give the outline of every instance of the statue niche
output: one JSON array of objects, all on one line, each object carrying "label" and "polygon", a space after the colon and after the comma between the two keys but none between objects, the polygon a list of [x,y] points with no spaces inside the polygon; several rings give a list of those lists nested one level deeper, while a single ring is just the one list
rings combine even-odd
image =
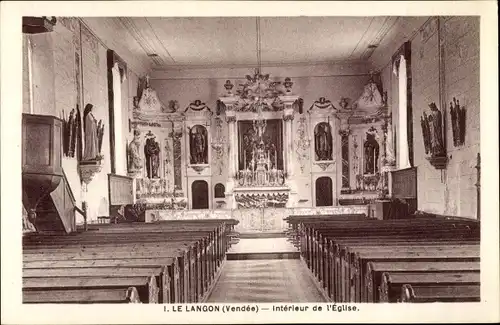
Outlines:
[{"label": "statue niche", "polygon": [[196,125],[190,129],[190,164],[208,164],[208,133],[206,128],[200,125]]},{"label": "statue niche", "polygon": [[378,173],[379,169],[378,167],[379,149],[379,144],[375,138],[375,134],[369,131],[366,135],[366,140],[364,144],[364,163],[365,167],[364,170],[364,174],[372,175]]},{"label": "statue niche", "polygon": [[160,147],[158,143],[154,134],[150,130],[146,136],[147,138],[144,149],[146,160],[146,165],[147,177],[151,179],[152,178],[159,178],[159,170],[160,158],[159,160]]},{"label": "statue niche", "polygon": [[330,124],[323,122],[316,125],[315,130],[315,145],[316,161],[329,161],[333,159],[332,154],[333,153],[332,146],[333,142],[332,141],[332,134]]}]

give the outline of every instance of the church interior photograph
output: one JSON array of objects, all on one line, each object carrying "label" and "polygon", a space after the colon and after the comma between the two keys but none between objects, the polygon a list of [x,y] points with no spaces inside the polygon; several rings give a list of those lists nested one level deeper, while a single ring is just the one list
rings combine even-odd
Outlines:
[{"label": "church interior photograph", "polygon": [[58,303],[71,304],[137,303],[176,304],[241,303],[415,303],[480,301],[480,242],[481,196],[480,107],[480,16],[330,16],[244,17],[76,17],[22,16],[22,300],[24,304]]}]

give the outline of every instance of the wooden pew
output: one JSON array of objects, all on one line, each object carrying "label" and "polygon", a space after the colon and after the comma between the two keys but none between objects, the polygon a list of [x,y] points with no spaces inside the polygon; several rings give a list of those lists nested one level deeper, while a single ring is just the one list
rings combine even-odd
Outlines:
[{"label": "wooden pew", "polygon": [[61,295],[63,291],[69,290],[92,291],[103,289],[113,289],[126,291],[131,287],[135,287],[139,295],[141,301],[145,303],[158,303],[159,290],[156,284],[156,279],[152,276],[137,276],[123,277],[108,276],[104,277],[23,277],[23,292],[29,292],[57,290]]},{"label": "wooden pew", "polygon": [[[366,283],[366,275],[363,279],[359,279],[355,274],[345,270],[345,268],[350,266],[346,264],[350,257],[348,255],[349,253],[348,248],[354,244],[358,244],[374,245],[370,240],[376,239],[371,237],[363,237],[361,238],[354,238],[334,240],[327,239],[327,243],[323,246],[326,247],[324,261],[320,270],[320,274],[319,278],[323,280],[323,284],[329,297],[335,297],[335,293],[339,290],[338,285],[347,276],[346,272],[348,272],[356,288],[362,285],[362,283]],[[410,239],[396,240],[393,238],[383,238],[383,242],[377,237],[376,245],[385,246],[398,246],[407,245],[424,246],[450,244],[462,244],[461,241],[446,242],[442,241],[436,242],[427,241],[425,238],[417,239]]]},{"label": "wooden pew", "polygon": [[399,301],[405,303],[417,303],[440,302],[480,302],[480,285],[457,285],[441,287],[439,286],[427,286],[423,285],[414,287],[409,284],[403,284],[401,291],[401,296]]},{"label": "wooden pew", "polygon": [[[168,280],[164,280],[168,283],[168,288],[169,294],[163,296],[163,303],[179,303],[182,301],[181,294],[182,287],[179,272],[178,260],[175,258],[146,258],[142,259],[138,258],[130,259],[111,259],[89,260],[63,260],[41,261],[23,261],[23,276],[27,271],[26,275],[32,269],[57,269],[66,268],[70,270],[81,268],[105,269],[116,268],[143,268],[147,269],[154,268],[166,269],[168,273]],[[131,274],[135,274],[133,271]]]},{"label": "wooden pew", "polygon": [[[99,235],[83,238],[79,237],[75,238],[64,238],[64,244],[54,239],[51,241],[52,245],[44,246],[40,250],[39,245],[33,246],[40,251],[46,249],[57,249],[58,252],[73,251],[77,249],[89,251],[94,250],[101,250],[107,247],[111,250],[115,251],[120,250],[132,251],[141,250],[145,251],[158,250],[162,250],[166,245],[168,246],[174,243],[181,243],[188,244],[192,241],[185,239],[199,239],[196,232],[192,235],[180,234],[171,234],[163,238],[161,233],[159,238],[156,234],[139,234],[119,234],[118,236],[110,235]],[[202,276],[209,277],[201,271],[203,266],[203,272],[207,272],[207,265],[204,266],[204,251],[200,251],[198,247],[194,247],[199,250],[196,258],[193,256],[197,253],[190,253],[192,254],[188,268],[192,277],[195,277],[198,281],[196,294],[191,291],[191,295],[200,295],[202,285],[207,285],[202,282]],[[209,263],[213,268],[210,274],[212,279],[215,272],[215,263]],[[32,246],[26,246],[26,252],[35,252]],[[132,235],[136,244],[130,245],[128,244]],[[119,243],[121,248],[113,248]],[[163,245],[157,243],[167,241]],[[87,244],[82,244],[83,241]]]},{"label": "wooden pew", "polygon": [[42,261],[79,260],[100,260],[115,259],[174,258],[178,259],[178,264],[180,267],[181,288],[182,296],[181,302],[192,302],[192,287],[194,282],[191,278],[190,269],[190,254],[190,246],[191,242],[174,242],[164,246],[154,247],[136,247],[128,245],[124,243],[113,248],[113,250],[105,250],[101,247],[96,247],[82,248],[78,246],[59,249],[24,249],[24,261]]},{"label": "wooden pew", "polygon": [[340,229],[323,229],[319,228],[311,235],[306,235],[305,252],[303,249],[301,254],[305,254],[306,261],[316,276],[321,276],[318,271],[322,269],[322,262],[327,255],[326,251],[324,247],[327,243],[328,239],[346,238],[350,236],[361,236],[360,241],[361,244],[367,238],[374,234],[382,238],[378,241],[383,242],[387,238],[394,238],[403,236],[403,240],[409,236],[413,238],[424,238],[428,240],[448,238],[459,239],[475,238],[475,234],[470,229],[458,227],[451,229],[439,229],[434,231],[424,230],[418,230],[411,227],[397,229],[389,228],[377,228],[375,227],[368,231],[355,231]]},{"label": "wooden pew", "polygon": [[[347,299],[351,295],[361,295],[354,288],[360,289],[362,280],[359,276],[359,270],[355,267],[351,272],[351,263],[350,252],[346,248],[353,245],[366,245],[357,241],[364,241],[368,236],[375,234],[379,238],[373,237],[376,250],[380,246],[397,245],[401,246],[410,239],[415,241],[410,248],[427,243],[432,246],[445,245],[447,242],[461,246],[465,243],[478,243],[479,233],[479,227],[477,222],[466,220],[456,220],[449,218],[419,218],[418,220],[406,219],[402,225],[401,220],[381,223],[380,221],[368,222],[345,221],[341,222],[327,221],[319,219],[308,222],[304,221],[300,224],[301,232],[301,252],[309,266],[318,277],[329,291],[328,295],[333,295],[335,290],[334,285],[339,282],[344,286],[341,297],[333,297],[338,299]],[[333,254],[335,247],[337,252],[344,249],[343,273],[340,277],[348,277],[351,282],[359,282],[352,285],[344,279],[340,281],[337,274],[332,274],[335,266]],[[349,236],[354,236],[355,233],[362,238],[355,238],[352,242],[336,243],[338,237],[349,240]],[[471,252],[470,256],[465,255],[465,260],[478,260],[478,253]],[[402,259],[412,258],[412,250],[405,256],[398,256]],[[431,247],[435,252],[442,253],[443,249]],[[331,236],[324,236],[325,232],[334,232]],[[424,228],[432,226],[432,231]],[[421,261],[426,256],[419,255]],[[355,256],[352,262],[358,261]],[[394,241],[394,236],[400,237]],[[319,229],[315,233],[312,229]],[[353,301],[360,298],[353,297]],[[348,291],[346,287],[352,288]]]},{"label": "wooden pew", "polygon": [[365,214],[339,214],[337,215],[291,215],[283,219],[289,224],[289,228],[286,233],[290,241],[295,245],[299,244],[300,238],[300,224],[304,222],[325,221],[327,222],[332,221],[353,221],[366,220],[368,219]]},{"label": "wooden pew", "polygon": [[[346,224],[337,222],[316,222],[302,223],[303,232],[302,236],[301,249],[302,254],[314,253],[317,249],[318,239],[320,234],[327,234],[331,237],[366,236],[373,235],[375,232],[379,233],[383,232],[383,236],[393,236],[402,235],[410,233],[417,234],[415,233],[423,234],[427,237],[435,237],[440,238],[450,236],[463,239],[472,237],[476,239],[479,235],[479,228],[466,224],[459,224],[453,223],[450,230],[446,227],[435,227],[426,230],[423,226],[427,221],[418,220],[420,222],[404,224],[401,222],[388,224],[388,222],[377,221],[368,225],[358,222]],[[306,256],[306,262],[310,262],[312,256]],[[311,266],[315,270],[316,264]]]},{"label": "wooden pew", "polygon": [[479,246],[466,247],[468,246],[451,248],[446,246],[431,246],[423,247],[415,246],[413,247],[397,249],[394,246],[386,250],[379,248],[367,248],[366,250],[356,249],[351,249],[354,253],[350,256],[352,260],[343,264],[344,276],[349,279],[352,279],[352,284],[344,295],[346,300],[366,302],[370,300],[370,289],[374,287],[368,282],[365,283],[363,275],[367,273],[367,263],[372,262],[410,262],[415,261],[436,263],[437,262],[479,262]]},{"label": "wooden pew", "polygon": [[170,277],[166,268],[162,266],[144,267],[145,266],[137,268],[131,267],[91,267],[69,268],[31,268],[23,270],[23,278],[60,278],[83,277],[104,277],[115,276],[119,277],[136,276],[155,276],[156,282],[159,292],[158,303],[170,303]]},{"label": "wooden pew", "polygon": [[[323,268],[329,291],[330,296],[339,300],[341,293],[346,296],[347,287],[352,292],[352,301],[366,301],[365,295],[367,295],[365,285],[367,279],[365,271],[358,264],[360,262],[357,258],[356,253],[362,251],[362,249],[357,249],[358,245],[353,247],[354,243],[344,243],[341,241],[331,240],[328,252],[328,258]],[[360,238],[356,245],[362,244],[369,252],[400,252],[403,248],[407,253],[406,259],[408,260],[421,251],[426,252],[430,251],[431,249],[437,253],[442,252],[441,246],[448,245],[451,243],[443,242],[427,242],[423,240],[414,241],[410,238],[399,241],[388,239],[382,244],[378,241],[370,242],[370,237],[366,238]]]},{"label": "wooden pew", "polygon": [[[211,226],[207,226],[205,222],[201,221],[197,221],[185,223],[181,221],[177,222],[163,222],[152,226],[143,224],[130,226],[130,225],[115,227],[100,227],[92,232],[77,234],[77,236],[65,236],[61,238],[50,236],[34,236],[24,240],[26,250],[34,254],[27,258],[33,260],[33,256],[44,259],[46,258],[37,254],[44,253],[40,252],[36,252],[36,246],[45,250],[50,249],[53,253],[55,249],[60,251],[56,254],[61,258],[68,258],[65,253],[85,250],[94,258],[101,258],[97,261],[107,261],[112,256],[103,255],[99,255],[106,246],[113,249],[115,253],[120,250],[114,247],[128,247],[128,252],[131,248],[136,254],[141,250],[145,252],[160,249],[164,252],[164,247],[156,246],[151,246],[151,242],[156,242],[160,238],[151,238],[151,230],[160,236],[164,235],[168,237],[168,247],[172,246],[172,242],[189,244],[190,240],[196,242],[216,239],[210,236],[212,233],[203,230],[215,230],[214,233],[218,235],[217,229],[226,229],[225,224],[215,220],[208,222]],[[213,277],[215,272],[210,272],[209,268],[205,267],[205,273],[201,272],[203,263],[199,263],[200,266],[194,267],[192,263],[189,266],[189,276],[184,275],[184,278],[190,278],[188,283],[184,284],[184,300],[195,302],[194,295],[200,296],[203,292],[204,287],[207,283],[201,283],[195,287],[193,278],[198,279],[206,274]],[[212,255],[217,258],[220,253],[225,256],[224,244],[223,246],[220,240],[216,245],[218,250]],[[71,262],[80,261],[87,261],[87,257],[79,255]],[[136,260],[144,260],[147,256],[132,256]],[[129,241],[142,243],[134,246],[126,245]],[[181,233],[183,231],[197,229],[197,231],[189,233]],[[187,300],[185,287],[190,287],[189,292]],[[153,258],[158,258],[157,254],[153,254]],[[125,259],[126,255],[117,257]],[[125,238],[132,235],[133,239]],[[29,261],[25,263],[38,263]],[[110,242],[104,242],[107,238]],[[135,233],[128,233],[132,230]],[[205,235],[209,234],[208,239]],[[203,228],[200,233],[200,227]],[[217,262],[220,263],[220,257]],[[233,222],[233,226],[237,223]],[[184,271],[188,268],[184,267]],[[215,266],[216,263],[211,263]]]},{"label": "wooden pew", "polygon": [[479,272],[474,272],[434,273],[410,273],[384,272],[382,276],[382,282],[379,291],[380,302],[398,302],[401,296],[402,285],[409,284],[414,289],[421,286],[428,287],[442,287],[451,288],[456,285],[461,286],[467,285],[470,286],[480,286],[480,276]]},{"label": "wooden pew", "polygon": [[72,289],[64,290],[38,289],[34,291],[24,290],[23,293],[23,303],[31,304],[40,303],[76,303],[80,304],[97,303],[118,304],[123,303],[141,303],[137,289],[134,287],[130,287],[125,290],[121,289],[105,289],[101,288],[97,289]]},{"label": "wooden pew", "polygon": [[[128,226],[112,227],[104,227],[104,229],[99,229],[97,234],[93,232],[78,234],[78,242],[83,243],[89,240],[95,242],[98,242],[98,238],[106,238],[110,236],[106,234],[112,232],[112,233],[119,232],[122,236],[122,238],[114,237],[114,241],[118,242],[121,240],[129,241],[128,234],[123,234],[124,231],[128,233],[151,232],[164,233],[168,232],[177,235],[181,233],[193,232],[193,228],[196,233],[200,233],[201,227],[208,227],[207,230],[213,230],[213,226],[203,226],[203,223],[198,222],[199,225],[193,225],[192,222],[188,229],[184,224],[172,223],[175,226],[170,226],[171,222],[163,222],[155,225],[149,224],[134,224],[133,228],[126,224]],[[216,232],[214,240],[208,239],[210,246],[209,249],[214,249],[217,259],[217,266],[219,266],[228,248],[225,239],[220,237]],[[66,236],[63,238],[59,238],[49,239],[53,242],[57,241],[59,244],[63,245],[68,243],[68,241],[75,240],[73,236]],[[28,245],[28,242],[35,242],[40,239],[35,236],[24,241],[25,245]],[[210,245],[215,245],[214,248]]]},{"label": "wooden pew", "polygon": [[[411,273],[433,273],[472,272],[480,272],[480,262],[441,262],[437,261],[432,263],[426,262],[368,262],[364,277],[364,281],[367,291],[366,295],[367,299],[367,302],[374,302],[379,301],[378,290],[382,281],[382,275],[384,272]],[[410,294],[407,298],[410,299]]]}]

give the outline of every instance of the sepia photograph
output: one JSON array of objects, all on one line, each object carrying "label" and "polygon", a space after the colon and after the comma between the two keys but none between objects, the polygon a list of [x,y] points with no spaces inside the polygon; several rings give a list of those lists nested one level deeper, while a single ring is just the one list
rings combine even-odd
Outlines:
[{"label": "sepia photograph", "polygon": [[[156,311],[168,315],[192,312],[201,317],[216,313],[269,314],[288,316],[326,311],[326,320],[342,311],[352,321],[366,306],[446,306],[454,309],[485,301],[485,267],[496,275],[498,264],[484,264],[481,253],[485,246],[481,215],[498,228],[498,205],[481,209],[482,182],[495,174],[484,173],[485,160],[498,166],[498,147],[485,149],[482,110],[498,114],[498,107],[483,104],[481,34],[486,30],[480,14],[375,14],[317,14],[235,13],[206,16],[199,13],[168,15],[168,11],[88,15],[67,9],[61,14],[38,8],[39,15],[22,14],[17,21],[20,69],[18,106],[9,108],[19,128],[16,168],[2,149],[2,174],[19,183],[10,215],[21,227],[10,234],[19,242],[19,299],[23,308],[35,307],[96,306],[114,304],[157,305]],[[2,147],[10,138],[2,120]]]}]

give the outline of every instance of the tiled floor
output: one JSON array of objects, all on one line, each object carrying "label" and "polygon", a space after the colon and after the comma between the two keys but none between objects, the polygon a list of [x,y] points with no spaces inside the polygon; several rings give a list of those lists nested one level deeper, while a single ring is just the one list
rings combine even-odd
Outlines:
[{"label": "tiled floor", "polygon": [[228,254],[240,255],[249,255],[261,253],[286,253],[284,254],[264,254],[266,259],[240,260],[230,260],[226,261],[219,279],[207,302],[232,302],[236,303],[259,302],[263,303],[272,302],[323,302],[323,298],[311,278],[307,269],[299,259],[279,259],[284,255],[298,251],[295,247],[284,238],[261,238],[257,239],[241,239],[239,243],[232,246]]},{"label": "tiled floor", "polygon": [[290,302],[305,303],[324,302],[323,297],[317,289],[307,270],[300,260],[251,260],[247,261],[226,261],[220,277],[212,293],[207,302],[212,303],[230,302],[233,303],[251,303]]}]

